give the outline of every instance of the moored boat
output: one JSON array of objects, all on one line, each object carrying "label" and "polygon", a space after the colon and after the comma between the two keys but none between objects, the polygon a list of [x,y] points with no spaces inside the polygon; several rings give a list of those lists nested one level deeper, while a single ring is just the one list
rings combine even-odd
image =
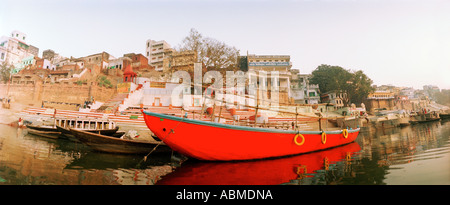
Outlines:
[{"label": "moored boat", "polygon": [[130,154],[146,154],[153,150],[154,146],[160,145],[154,152],[171,152],[171,149],[169,147],[165,146],[163,142],[143,141],[123,139],[115,137],[103,135],[77,129],[70,128],[70,132],[79,140],[83,143],[87,145],[95,150],[105,152],[115,153]]},{"label": "moored boat", "polygon": [[350,143],[354,141],[357,137],[360,129],[331,131],[305,131],[283,130],[263,128],[239,126],[190,119],[150,112],[142,110],[146,124],[151,131],[160,139],[175,151],[190,157],[202,160],[221,161],[249,160],[279,157],[311,152],[330,148]]},{"label": "moored boat", "polygon": [[450,114],[439,114],[440,118],[443,119],[450,119]]},{"label": "moored boat", "polygon": [[[111,129],[85,129],[84,131],[95,133],[103,135],[112,136],[118,131],[119,127],[117,125],[115,128]],[[62,127],[57,125],[56,127],[58,131],[62,133],[63,135],[72,140],[77,141],[74,139],[76,139],[71,132],[69,127]]]},{"label": "moored boat", "polygon": [[26,125],[26,128],[29,130],[48,131],[46,132],[56,132],[58,131],[56,127],[57,126],[45,125]]},{"label": "moored boat", "polygon": [[58,139],[61,134],[61,132],[55,131],[46,131],[34,129],[27,129],[28,133],[43,137],[54,139]]}]

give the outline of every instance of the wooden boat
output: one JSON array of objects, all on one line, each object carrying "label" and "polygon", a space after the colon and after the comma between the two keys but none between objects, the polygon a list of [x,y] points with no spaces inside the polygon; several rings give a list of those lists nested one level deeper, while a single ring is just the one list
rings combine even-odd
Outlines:
[{"label": "wooden boat", "polygon": [[77,129],[70,128],[70,132],[79,140],[83,143],[98,151],[114,153],[131,154],[147,154],[152,151],[154,147],[160,144],[158,148],[154,152],[170,152],[172,151],[169,147],[165,146],[163,142],[152,142],[132,140],[122,139],[118,138],[89,132]]},{"label": "wooden boat", "polygon": [[424,120],[414,120],[408,121],[412,124],[423,123],[429,122],[438,121],[441,119],[439,118],[428,118]]},{"label": "wooden boat", "polygon": [[111,136],[117,132],[119,128],[115,123],[116,122],[106,119],[102,119],[82,118],[56,118],[55,123],[57,130],[62,133],[63,137],[70,140],[78,142],[78,141],[72,134],[68,128],[76,128],[105,135]]},{"label": "wooden boat", "polygon": [[[108,136],[113,136],[118,131],[119,127],[117,125],[115,128],[111,129],[81,129],[88,132],[95,133]],[[64,135],[68,137],[74,137],[69,128],[62,127],[57,125],[57,130],[63,134]],[[123,132],[122,135],[124,134]],[[117,136],[120,137],[122,136]]]},{"label": "wooden boat", "polygon": [[27,129],[28,131],[28,133],[36,135],[43,137],[54,139],[58,139],[61,134],[61,132],[53,131],[45,131],[33,129]]},{"label": "wooden boat", "polygon": [[410,125],[410,123],[408,122],[401,122],[400,125],[400,127],[405,127]]},{"label": "wooden boat", "polygon": [[26,125],[27,129],[30,130],[46,131],[49,132],[56,132],[58,131],[56,127],[55,126],[45,125]]},{"label": "wooden boat", "polygon": [[450,114],[439,114],[440,118],[443,119],[450,119]]},{"label": "wooden boat", "polygon": [[283,130],[263,128],[228,125],[219,123],[202,121],[150,112],[142,110],[147,127],[160,139],[175,151],[187,156],[201,160],[220,161],[247,160],[269,158],[300,154],[326,149],[350,143],[354,141],[357,137],[360,129],[332,131],[305,131]]}]

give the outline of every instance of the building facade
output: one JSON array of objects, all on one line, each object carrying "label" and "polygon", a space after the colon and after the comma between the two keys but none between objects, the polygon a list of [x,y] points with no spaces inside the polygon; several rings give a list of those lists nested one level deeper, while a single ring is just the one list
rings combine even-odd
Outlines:
[{"label": "building facade", "polygon": [[181,70],[191,72],[195,71],[194,70],[194,65],[197,61],[197,53],[194,51],[183,51],[177,52],[179,51],[174,51],[166,54],[168,55],[163,59],[163,68],[164,72],[171,72]]},{"label": "building facade", "polygon": [[110,56],[110,54],[106,52],[102,52],[102,53],[93,54],[79,59],[83,60],[85,65],[96,65],[100,67],[101,69],[105,69],[108,67],[109,63]]},{"label": "building facade", "polygon": [[25,58],[29,56],[38,56],[39,49],[37,47],[30,45],[26,43],[27,35],[19,31],[13,31],[10,37],[2,36],[0,39],[0,63],[5,63],[9,65],[14,65],[20,63]]},{"label": "building facade", "polygon": [[[256,85],[258,89],[258,95],[259,103],[269,104],[273,101],[279,102],[281,104],[289,104],[291,70],[292,64],[290,61],[290,55],[261,55],[249,54],[246,56],[247,62],[249,79],[256,78]],[[278,88],[278,96],[273,95],[271,88],[275,87]],[[277,85],[273,84],[272,80],[270,80],[274,78],[278,78]],[[276,73],[279,76],[271,76]],[[250,76],[255,75],[257,76]]]},{"label": "building facade", "polygon": [[165,52],[167,52],[167,50],[171,50],[171,46],[166,42],[163,40],[159,41],[155,41],[150,39],[146,41],[146,47],[145,56],[146,56],[148,60],[148,64],[152,66],[158,71],[163,71],[163,60],[165,57]]},{"label": "building facade", "polygon": [[131,59],[131,63],[132,69],[138,71],[142,69],[149,69],[150,67],[148,63],[148,58],[141,54],[129,53],[128,54],[124,54],[124,57],[129,57],[127,58]]},{"label": "building facade", "polygon": [[291,85],[291,93],[290,97],[293,99],[294,103],[301,104],[318,104],[320,100],[319,91],[319,86],[316,84],[310,84],[308,79],[312,78],[310,74],[300,74],[298,70],[292,70]]},{"label": "building facade", "polygon": [[374,113],[378,110],[393,110],[395,105],[395,99],[394,94],[393,92],[383,91],[375,91],[374,93],[370,93],[367,98],[366,103],[365,101],[366,108],[368,112],[373,114]]}]

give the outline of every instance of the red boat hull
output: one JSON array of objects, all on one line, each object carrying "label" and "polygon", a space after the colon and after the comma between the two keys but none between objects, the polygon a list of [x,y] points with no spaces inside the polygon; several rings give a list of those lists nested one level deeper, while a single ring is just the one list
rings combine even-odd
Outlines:
[{"label": "red boat hull", "polygon": [[344,135],[342,131],[326,131],[324,136],[321,131],[300,131],[299,133],[294,131],[236,126],[177,117],[151,112],[143,111],[144,119],[148,127],[157,137],[174,150],[189,157],[192,157],[200,160],[219,161],[247,160],[269,158],[293,155],[321,150],[346,144],[354,141],[358,137],[359,129],[348,130],[348,135]]}]

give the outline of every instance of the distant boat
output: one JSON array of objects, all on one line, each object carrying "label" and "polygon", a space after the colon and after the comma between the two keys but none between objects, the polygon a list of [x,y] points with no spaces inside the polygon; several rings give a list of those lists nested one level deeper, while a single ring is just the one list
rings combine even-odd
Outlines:
[{"label": "distant boat", "polygon": [[248,160],[270,158],[306,153],[330,148],[350,143],[354,141],[357,137],[360,129],[348,130],[347,129],[334,131],[303,131],[285,130],[239,126],[230,125],[219,123],[202,121],[150,112],[142,110],[144,115],[144,119],[149,129],[160,139],[175,151],[187,156],[201,160],[220,161]]},{"label": "distant boat", "polygon": [[441,118],[435,113],[427,113],[425,114],[420,114],[416,116],[414,116],[414,120],[408,121],[413,124],[422,123],[437,121],[441,120]]},{"label": "distant boat", "polygon": [[443,119],[450,119],[450,114],[439,114],[440,118]]},{"label": "distant boat", "polygon": [[95,150],[105,152],[127,154],[147,154],[155,148],[155,146],[160,145],[154,152],[169,152],[173,151],[162,142],[144,141],[132,140],[122,139],[115,137],[103,135],[77,129],[70,128],[70,132],[79,140],[83,143]]},{"label": "distant boat", "polygon": [[401,122],[400,125],[400,127],[405,127],[410,125],[412,123],[406,122]]}]

